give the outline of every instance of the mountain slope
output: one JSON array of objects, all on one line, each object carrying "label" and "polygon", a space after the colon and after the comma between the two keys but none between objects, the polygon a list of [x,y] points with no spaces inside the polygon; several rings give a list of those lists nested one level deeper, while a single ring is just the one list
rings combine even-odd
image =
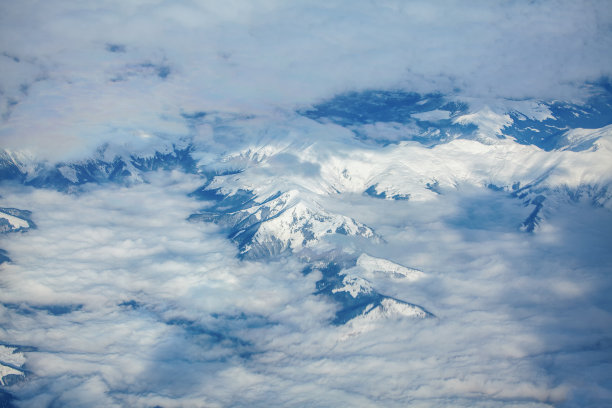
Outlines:
[{"label": "mountain slope", "polygon": [[0,233],[17,232],[25,231],[32,228],[36,228],[36,226],[31,219],[31,212],[14,208],[4,208],[0,207]]}]

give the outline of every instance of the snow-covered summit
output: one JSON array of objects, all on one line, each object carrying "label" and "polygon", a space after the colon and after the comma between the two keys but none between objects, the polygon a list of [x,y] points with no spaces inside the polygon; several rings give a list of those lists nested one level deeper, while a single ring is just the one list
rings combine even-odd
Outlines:
[{"label": "snow-covered summit", "polygon": [[0,208],[0,233],[24,231],[36,227],[34,223],[31,219],[31,212],[26,210],[22,210],[14,208]]},{"label": "snow-covered summit", "polygon": [[297,190],[293,190],[276,194],[259,201],[255,199],[246,203],[242,208],[235,210],[230,207],[229,212],[222,203],[202,212],[191,216],[191,221],[213,221],[230,228],[230,237],[239,245],[241,256],[253,258],[259,258],[289,252],[296,252],[316,245],[327,236],[337,234],[360,237],[377,240],[378,238],[372,229],[350,218],[340,214],[334,214],[327,211],[317,202],[310,200]]},{"label": "snow-covered summit", "polygon": [[11,383],[16,379],[22,378],[26,375],[21,368],[25,362],[25,356],[14,347],[6,346],[0,344],[0,385],[5,386]]},{"label": "snow-covered summit", "polygon": [[0,181],[6,180],[15,181],[36,187],[50,188],[65,191],[75,191],[81,185],[88,183],[102,183],[111,182],[127,184],[139,183],[144,181],[144,174],[149,171],[178,168],[187,171],[195,171],[195,162],[191,155],[191,146],[169,145],[158,146],[154,149],[131,151],[125,146],[103,144],[90,158],[68,162],[51,163],[38,160],[33,156],[25,152],[14,152],[0,149]]},{"label": "snow-covered summit", "polygon": [[377,258],[364,253],[360,255],[356,262],[356,265],[362,268],[366,277],[380,275],[387,276],[393,279],[399,280],[414,281],[418,280],[424,277],[425,273],[417,269],[406,267],[382,258]]}]

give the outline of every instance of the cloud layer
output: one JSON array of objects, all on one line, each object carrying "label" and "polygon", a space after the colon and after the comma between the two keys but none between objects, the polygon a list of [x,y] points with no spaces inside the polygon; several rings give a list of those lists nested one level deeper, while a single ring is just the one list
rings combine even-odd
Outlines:
[{"label": "cloud layer", "polygon": [[344,91],[374,88],[397,88],[411,91],[452,93],[489,98],[574,98],[584,96],[584,84],[610,75],[612,39],[612,11],[606,1],[474,2],[468,4],[455,2],[317,2],[237,1],[220,5],[216,2],[104,2],[27,1],[1,7],[0,56],[3,124],[0,130],[4,146],[14,149],[28,148],[43,156],[62,159],[78,156],[108,140],[138,141],[144,132],[172,138],[189,132],[179,114],[207,110],[246,112],[303,106]]},{"label": "cloud layer", "polygon": [[[24,347],[26,380],[9,388],[19,406],[247,407],[360,406],[552,407],[597,406],[612,402],[610,371],[612,345],[611,216],[609,209],[558,194],[536,234],[519,233],[520,222],[533,210],[505,191],[480,188],[489,183],[530,182],[545,174],[541,188],[573,194],[589,182],[608,206],[610,131],[575,131],[566,137],[593,137],[597,150],[547,152],[506,139],[486,145],[474,140],[458,140],[430,149],[409,141],[386,147],[355,140],[355,134],[335,124],[315,122],[294,113],[347,90],[386,89],[453,94],[475,108],[463,116],[467,124],[477,124],[483,140],[490,142],[511,116],[504,116],[508,107],[541,119],[551,113],[544,105],[522,99],[581,99],[590,91],[589,83],[612,76],[612,9],[606,1],[465,2],[389,1],[370,2],[194,1],[25,1],[0,7],[0,148],[28,152],[52,162],[83,159],[107,142],[105,153],[137,154],[193,141],[202,176],[173,171],[145,173],[142,183],[128,187],[111,184],[84,185],[76,195],[3,183],[0,207],[30,209],[38,229],[0,237],[0,244],[12,261],[0,265],[0,345]],[[288,255],[268,262],[240,260],[224,229],[210,223],[189,223],[187,218],[207,205],[186,195],[205,183],[205,172],[246,170],[210,184],[233,191],[247,187],[263,195],[299,189],[314,207],[351,218],[373,229],[381,240],[327,236],[322,246],[356,258],[362,253],[423,271],[416,281],[399,281],[371,273],[367,276],[380,294],[420,304],[437,317],[429,319],[354,320],[338,327],[331,324],[339,307],[327,297],[316,294],[319,270],[303,276],[304,261]],[[363,124],[365,138],[396,141],[420,128],[393,122]],[[382,191],[411,200],[386,200],[361,194],[371,185],[375,196]],[[445,120],[449,111],[433,110],[420,119]],[[359,264],[342,272],[357,277],[365,271]]]},{"label": "cloud layer", "polygon": [[[423,304],[438,317],[430,320],[395,319],[369,322],[356,321],[340,327],[329,325],[336,307],[325,298],[313,295],[318,274],[302,276],[300,263],[290,258],[270,263],[237,261],[236,249],[214,225],[188,223],[184,219],[201,205],[185,195],[202,181],[180,173],[154,173],[147,184],[131,187],[94,187],[77,197],[44,190],[9,190],[10,205],[32,208],[39,229],[1,240],[14,262],[2,267],[1,319],[2,337],[37,350],[27,353],[25,368],[32,376],[12,389],[23,406],[81,406],[101,403],[107,406],[327,406],[331,405],[430,406],[584,406],[612,399],[606,376],[611,347],[610,282],[607,274],[612,264],[608,248],[612,219],[608,210],[564,205],[536,236],[517,232],[515,222],[526,211],[512,199],[498,193],[463,189],[442,200],[424,203],[387,201],[365,196],[346,197],[344,212],[375,228],[388,242],[369,245],[368,252],[424,271],[426,277],[415,282],[373,281],[383,293]],[[471,219],[483,202],[493,202],[504,219],[486,219],[476,225]]]}]

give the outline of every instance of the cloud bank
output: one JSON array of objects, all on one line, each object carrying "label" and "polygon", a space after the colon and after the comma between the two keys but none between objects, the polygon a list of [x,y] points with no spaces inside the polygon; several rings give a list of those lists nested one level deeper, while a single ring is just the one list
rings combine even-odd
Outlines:
[{"label": "cloud bank", "polygon": [[[37,189],[8,191],[12,205],[32,208],[39,229],[1,240],[14,262],[2,266],[1,334],[15,343],[33,347],[23,367],[31,377],[11,388],[20,407],[101,405],[110,406],[323,406],[347,404],[357,406],[513,406],[536,407],[586,405],[612,399],[606,375],[610,354],[611,323],[608,275],[612,262],[608,249],[612,220],[608,210],[563,206],[537,236],[518,233],[515,223],[526,210],[514,200],[495,192],[462,189],[443,200],[424,202],[398,202],[357,195],[345,198],[343,212],[375,228],[387,241],[366,248],[369,253],[420,269],[426,276],[416,281],[372,280],[384,293],[425,305],[438,317],[427,320],[398,319],[330,325],[336,306],[324,297],[313,295],[318,274],[301,275],[302,264],[290,257],[274,262],[237,261],[237,250],[216,226],[183,221],[201,205],[185,195],[201,182],[198,177],[175,173],[152,173],[147,184],[130,187],[94,187],[78,196]],[[481,203],[493,203],[504,218],[487,218]],[[473,216],[484,213],[481,223],[473,223]]]},{"label": "cloud bank", "polygon": [[[466,2],[386,1],[374,2],[188,1],[25,1],[0,7],[0,147],[52,162],[84,159],[98,148],[105,159],[171,149],[191,143],[201,172],[145,172],[129,187],[110,183],[81,185],[74,194],[2,183],[1,208],[29,209],[38,229],[1,236],[0,273],[0,369],[27,375],[9,387],[16,406],[250,407],[357,406],[557,407],[596,406],[612,402],[609,373],[612,360],[611,233],[609,178],[610,129],[574,129],[564,137],[587,150],[546,150],[497,138],[514,109],[522,111],[519,121],[547,119],[552,112],[537,99],[581,100],[590,94],[593,83],[612,76],[612,9],[606,1]],[[229,193],[246,187],[264,196],[292,190],[305,206],[351,218],[373,230],[380,239],[324,234],[320,248],[361,260],[341,271],[341,277],[367,278],[378,293],[423,305],[435,318],[355,319],[344,325],[332,325],[340,305],[317,292],[322,270],[304,275],[305,259],[286,255],[270,260],[243,260],[221,226],[186,221],[208,205],[187,195],[221,172],[210,185]],[[365,121],[356,127],[367,140],[356,140],[352,128],[295,114],[343,92],[366,89],[401,90],[420,93],[439,92],[469,103],[471,111],[455,106],[459,120],[443,109],[415,111],[411,122]],[[429,148],[405,136],[423,136],[420,124],[429,121],[475,127],[475,140],[460,139]],[[535,204],[513,197],[521,194],[550,194],[536,234],[520,233],[521,222],[532,213]],[[381,258],[400,271],[412,271],[418,279],[396,279],[370,268]]]},{"label": "cloud bank", "polygon": [[317,2],[237,1],[228,3],[183,1],[167,2],[106,2],[27,1],[1,6],[0,37],[2,140],[5,148],[33,150],[38,155],[58,160],[77,157],[107,141],[139,141],[143,132],[172,138],[189,133],[180,114],[209,110],[256,112],[304,106],[347,90],[391,88],[420,92],[460,93],[467,96],[519,99],[529,97],[549,99],[580,98],[586,94],[585,83],[611,76],[612,11],[606,1],[472,2],[468,4],[451,1],[439,2]]}]

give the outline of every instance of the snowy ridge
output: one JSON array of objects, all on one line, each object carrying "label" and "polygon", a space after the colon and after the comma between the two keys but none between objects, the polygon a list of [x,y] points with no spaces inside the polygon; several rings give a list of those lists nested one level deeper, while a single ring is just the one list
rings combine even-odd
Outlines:
[{"label": "snowy ridge", "polygon": [[222,162],[230,162],[239,161],[256,163],[260,163],[273,156],[280,153],[288,147],[288,144],[261,144],[259,145],[255,145],[245,149],[237,153],[227,156],[222,159]]},{"label": "snowy ridge", "polygon": [[[195,192],[194,195],[210,203],[206,209],[189,217],[192,222],[215,222],[228,228],[230,238],[238,245],[241,257],[251,259],[266,259],[291,253],[304,253],[303,259],[313,266],[307,267],[308,273],[315,269],[320,271],[323,276],[317,283],[317,294],[328,296],[338,303],[340,307],[332,323],[343,324],[358,316],[371,313],[382,318],[393,313],[395,303],[383,302],[388,297],[376,291],[365,277],[349,274],[344,270],[357,264],[364,275],[381,273],[399,279],[411,281],[420,278],[423,273],[380,258],[375,258],[364,254],[358,258],[348,257],[338,265],[334,260],[334,255],[316,254],[328,248],[319,246],[328,236],[339,235],[365,238],[374,242],[381,241],[372,229],[346,216],[330,213],[314,200],[315,195],[307,189],[300,191],[296,189],[262,198],[245,189],[237,189],[235,183],[240,180],[244,173],[219,177],[215,177],[213,181]],[[422,311],[423,317],[432,316],[422,308],[413,305],[400,313],[407,316],[417,310]],[[225,180],[231,180],[231,188],[223,189]],[[308,260],[309,254],[314,255],[316,260]],[[393,300],[403,305],[409,303]]]},{"label": "snowy ridge", "polygon": [[1,218],[5,219],[8,223],[11,230],[17,230],[29,228],[29,224],[26,220],[8,214],[2,211],[0,211],[0,218]]},{"label": "snowy ridge", "polygon": [[347,292],[354,298],[361,294],[370,294],[373,290],[372,286],[369,281],[363,278],[355,276],[351,276],[347,274],[344,277],[342,281],[343,286],[332,289],[332,293]]},{"label": "snowy ridge", "polygon": [[144,181],[144,173],[151,170],[180,168],[187,171],[195,171],[195,162],[191,155],[191,147],[187,144],[184,148],[177,145],[161,145],[152,150],[140,150],[136,152],[130,151],[128,147],[105,144],[99,148],[91,158],[70,162],[50,163],[38,161],[26,153],[0,150],[0,180],[15,180],[30,186],[50,188],[66,191],[72,191],[82,184],[112,182],[127,184],[139,183]]},{"label": "snowy ridge", "polygon": [[[274,155],[251,165],[238,173],[213,178],[207,187],[216,189],[219,194],[231,197],[242,191],[251,191],[254,196],[271,197],[282,186],[299,195],[306,206],[297,206],[293,211],[263,227],[254,241],[267,244],[274,254],[289,248],[297,249],[310,246],[308,238],[287,227],[295,220],[295,227],[308,224],[303,221],[325,211],[314,203],[323,198],[336,199],[347,193],[368,195],[379,199],[421,201],[439,200],[440,195],[451,194],[462,186],[495,189],[519,200],[532,209],[532,213],[522,220],[524,231],[535,232],[546,214],[543,210],[558,202],[588,200],[597,206],[612,208],[612,127],[579,132],[582,138],[593,142],[593,147],[587,150],[557,150],[547,152],[535,146],[519,144],[511,139],[497,139],[495,143],[484,144],[474,140],[459,139],[430,149],[414,143],[401,143],[381,149],[353,148],[349,153],[335,154],[334,142],[317,141],[301,152],[293,145],[286,147],[282,154],[300,157],[303,162],[318,163],[319,172],[315,174],[303,174],[278,170],[271,184],[269,168],[274,166]],[[246,224],[277,216],[279,208],[270,203],[263,207],[251,206],[224,216],[235,224],[251,218]],[[347,225],[351,235],[368,236],[366,231],[356,232],[350,220],[337,221],[333,223]],[[321,239],[322,231],[317,231],[315,239]],[[313,232],[323,225],[317,225]],[[328,224],[331,218],[325,217]]]},{"label": "snowy ridge", "polygon": [[[476,125],[478,137],[458,138],[432,146],[406,141],[377,148],[345,139],[346,134],[318,136],[314,130],[307,141],[296,134],[286,135],[281,125],[278,131],[284,137],[282,145],[269,140],[227,156],[227,160],[240,164],[241,168],[228,174],[214,175],[195,195],[212,204],[201,212],[190,217],[193,221],[212,221],[227,227],[243,258],[259,259],[306,251],[326,251],[331,247],[320,244],[333,235],[355,236],[375,241],[379,239],[372,229],[323,205],[342,200],[345,194],[363,194],[377,199],[419,201],[440,200],[466,187],[493,190],[510,199],[520,200],[528,210],[524,219],[518,218],[515,225],[526,232],[536,232],[550,210],[563,201],[590,200],[594,205],[610,207],[612,187],[612,129],[606,127],[569,135],[568,149],[544,150],[535,145],[520,143],[513,137],[506,137],[505,132],[516,122],[535,120],[551,120],[551,113],[546,105],[526,103],[518,107],[527,113],[499,113],[499,109],[486,106],[448,119],[462,126]],[[322,266],[316,267],[323,275],[317,286],[317,294],[329,296],[340,306],[333,324],[401,317],[432,317],[423,307],[381,294],[372,282],[384,280],[413,282],[424,277],[424,272],[362,253],[351,260],[335,264],[336,259],[322,255]],[[579,150],[574,147],[585,140],[592,143],[588,149]],[[267,126],[265,132],[274,133],[274,126]]]},{"label": "snowy ridge", "polygon": [[356,318],[356,320],[365,320],[369,321],[390,318],[410,317],[419,318],[425,318],[432,315],[426,311],[421,307],[390,298],[384,298],[379,305],[372,304],[364,311],[362,315]]},{"label": "snowy ridge", "polygon": [[[513,185],[528,186],[537,181],[538,194],[579,189],[592,185],[605,190],[612,182],[612,129],[608,126],[597,129],[566,132],[566,146],[557,150],[545,151],[536,146],[518,143],[511,137],[501,137],[497,132],[505,132],[502,126],[509,117],[491,113],[492,117],[501,117],[504,123],[491,124],[488,128],[481,124],[483,134],[488,134],[488,143],[483,143],[477,140],[457,139],[430,148],[414,142],[402,142],[382,148],[354,145],[349,149],[344,148],[344,141],[333,137],[314,139],[305,147],[303,141],[294,139],[290,144],[267,150],[265,156],[258,156],[239,172],[211,180],[209,188],[216,188],[226,195],[232,195],[243,188],[262,198],[279,191],[297,190],[309,196],[332,196],[339,193],[365,193],[377,198],[400,200],[425,201],[434,200],[446,191],[452,191],[461,185],[484,187],[491,185],[513,194]],[[592,143],[591,148],[576,151],[575,147],[585,142]],[[294,169],[311,165],[313,171],[306,173]],[[293,158],[295,166],[284,165],[288,158]],[[266,150],[261,145],[253,151]]]},{"label": "snowy ridge", "polygon": [[[356,152],[354,160],[346,160],[344,169],[335,177],[334,184],[339,191],[363,191],[375,184],[377,193],[392,197],[398,194],[409,195],[411,200],[427,201],[435,198],[437,194],[431,191],[431,183],[436,183],[440,189],[454,189],[460,184],[483,186],[490,184],[509,187],[517,183],[528,185],[537,180],[540,187],[551,189],[561,187],[578,188],[584,184],[606,186],[612,182],[612,152],[608,146],[612,138],[612,128],[608,127],[587,134],[596,134],[598,150],[581,152],[565,151],[544,152],[536,147],[522,145],[503,139],[492,145],[486,145],[472,140],[457,140],[429,149],[411,144],[401,144],[394,148],[378,152]],[[378,163],[370,166],[364,163]],[[386,163],[382,169],[380,163]]]},{"label": "snowy ridge", "polygon": [[[84,183],[114,182],[128,184],[146,181],[145,172],[161,169],[177,169],[201,175],[206,183],[192,195],[208,203],[203,210],[188,217],[192,221],[214,222],[228,229],[228,237],[237,244],[240,258],[259,259],[310,252],[341,251],[350,237],[352,255],[341,266],[333,266],[335,259],[322,255],[322,278],[317,285],[317,293],[329,296],[341,305],[334,323],[341,324],[361,316],[384,318],[392,316],[430,316],[424,308],[380,294],[372,283],[379,278],[410,282],[423,278],[423,272],[365,254],[360,242],[371,244],[384,241],[370,227],[342,213],[343,205],[333,206],[349,195],[365,195],[364,200],[377,199],[419,202],[439,200],[464,188],[490,189],[522,202],[530,210],[515,224],[527,232],[534,232],[557,203],[565,201],[588,201],[594,205],[612,209],[612,125],[591,129],[568,127],[563,115],[571,117],[581,116],[575,106],[533,101],[477,102],[461,103],[436,95],[421,95],[396,92],[374,92],[375,102],[362,102],[360,94],[351,94],[339,102],[355,105],[355,113],[333,103],[296,116],[228,118],[207,123],[216,138],[240,141],[226,146],[213,145],[213,151],[224,153],[213,161],[206,152],[207,143],[183,140],[178,144],[153,145],[131,152],[129,146],[104,145],[88,160],[53,165],[38,163],[13,153],[2,152],[2,179],[20,179],[25,184],[71,191]],[[376,139],[374,144],[361,133],[367,126],[373,132],[389,126],[397,131],[392,142]],[[24,227],[23,222],[5,217],[5,223],[12,229]],[[379,109],[385,98],[391,98],[387,111]],[[363,106],[373,109],[371,117],[360,113]]]},{"label": "snowy ridge", "polygon": [[25,357],[23,353],[17,352],[17,348],[8,346],[0,345],[0,385],[6,386],[9,378],[13,376],[20,377],[24,377],[25,373],[19,369],[25,362]]},{"label": "snowy ridge", "polygon": [[190,221],[214,221],[230,228],[230,237],[239,244],[240,252],[242,256],[259,258],[264,256],[277,255],[286,252],[295,252],[314,246],[327,236],[334,234],[357,236],[374,240],[379,239],[372,229],[348,217],[327,212],[317,203],[306,198],[298,190],[292,190],[287,192],[273,195],[260,202],[250,201],[236,211],[227,211],[223,203],[223,199],[230,199],[234,196],[224,196],[220,203],[211,209],[191,216]]},{"label": "snowy ridge", "polygon": [[332,323],[336,325],[342,325],[373,313],[368,319],[372,321],[390,317],[434,317],[424,308],[380,293],[371,281],[362,276],[363,268],[355,268],[356,259],[344,253],[330,253],[319,255],[321,260],[309,260],[310,264],[304,272],[309,273],[314,270],[318,271],[322,277],[317,283],[317,294],[328,296],[337,303],[338,309]]},{"label": "snowy ridge", "polygon": [[0,385],[4,386],[7,385],[4,380],[5,377],[10,376],[26,376],[23,372],[16,369],[0,362]]},{"label": "snowy ridge", "polygon": [[0,208],[0,233],[24,231],[36,227],[34,223],[31,219],[31,212],[14,208]]},{"label": "snowy ridge", "polygon": [[588,148],[595,149],[602,147],[610,149],[610,139],[609,135],[612,130],[612,124],[599,129],[590,129],[578,128],[569,130],[563,134],[563,147],[559,150],[572,150],[576,151],[585,150]]},{"label": "snowy ridge", "polygon": [[484,107],[484,108],[476,112],[460,116],[454,119],[453,122],[461,125],[473,124],[478,127],[477,133],[479,141],[486,143],[493,143],[496,136],[500,136],[502,133],[502,129],[511,125],[513,121],[509,115],[496,113],[487,106]]},{"label": "snowy ridge", "polygon": [[377,329],[378,325],[388,320],[415,319],[419,320],[433,318],[435,316],[419,306],[404,302],[393,298],[388,297],[378,302],[368,304],[361,313],[357,315],[345,324],[345,333],[340,339],[345,341],[354,336]]},{"label": "snowy ridge", "polygon": [[356,264],[364,270],[364,276],[368,277],[379,274],[399,280],[415,281],[425,276],[423,272],[419,270],[403,266],[382,258],[373,257],[366,254],[361,254],[357,260]]},{"label": "snowy ridge", "polygon": [[[612,115],[611,96],[607,90],[580,104],[560,101],[518,100],[462,98],[460,102],[438,95],[422,95],[392,91],[369,91],[343,94],[302,113],[321,122],[332,121],[354,131],[359,136],[355,123],[380,129],[390,126],[405,132],[384,143],[394,142],[380,149],[351,149],[349,157],[325,158],[321,171],[323,182],[340,192],[364,192],[377,198],[425,201],[436,199],[436,195],[466,183],[478,187],[492,185],[513,194],[515,185],[538,187],[532,198],[542,194],[546,196],[571,195],[575,192],[596,189],[597,203],[609,207],[609,192],[612,157],[609,146]],[[443,115],[459,128],[449,129]],[[437,141],[429,138],[435,131],[441,135]]]},{"label": "snowy ridge", "polygon": [[[262,222],[260,227],[254,235],[252,240],[254,245],[265,246],[277,242],[281,243],[281,252],[287,249],[298,251],[304,248],[313,246],[325,236],[333,234],[337,234],[375,238],[374,232],[368,227],[346,216],[328,213],[319,207],[309,207],[303,202],[299,202],[293,206],[283,211],[279,216],[271,218],[266,222]],[[245,252],[252,248],[246,247]]]},{"label": "snowy ridge", "polygon": [[[6,179],[20,179],[27,184],[68,190],[83,183],[111,181],[125,183],[142,182],[144,172],[161,168],[177,168],[196,173],[198,165],[214,170],[215,166],[232,170],[235,175],[216,177],[209,181],[210,189],[218,189],[223,195],[233,195],[239,190],[247,190],[260,197],[268,197],[278,191],[296,190],[316,196],[340,193],[366,193],[378,198],[401,200],[425,201],[434,199],[442,192],[465,183],[480,187],[492,185],[512,193],[514,184],[528,185],[547,174],[538,184],[538,194],[597,186],[600,190],[608,189],[612,172],[611,125],[600,128],[569,128],[572,123],[568,117],[584,117],[584,123],[599,123],[593,118],[597,109],[607,114],[603,107],[578,109],[575,105],[534,101],[487,101],[467,100],[464,104],[452,102],[440,96],[375,92],[377,104],[381,103],[381,97],[388,97],[395,103],[406,103],[406,112],[394,105],[389,105],[399,116],[384,116],[379,110],[372,114],[374,119],[363,119],[367,125],[391,123],[383,120],[396,120],[413,115],[428,124],[427,132],[443,124],[430,122],[423,119],[453,123],[459,126],[457,137],[447,138],[441,143],[431,146],[407,140],[377,148],[357,143],[346,134],[301,118],[285,118],[272,125],[265,118],[249,119],[227,118],[228,124],[218,124],[218,132],[240,131],[240,125],[254,127],[249,131],[255,140],[234,152],[230,151],[217,163],[198,164],[190,153],[207,146],[189,144],[188,137],[176,145],[159,143],[130,152],[129,146],[104,145],[90,160],[52,165],[40,163],[24,154],[5,151],[0,152],[0,177]],[[530,132],[531,141],[540,132],[547,149],[525,143],[525,132]],[[356,109],[367,103],[358,98],[368,98],[367,94],[346,96],[340,101],[354,103]],[[315,109],[314,119],[319,119],[329,106]],[[544,134],[546,129],[557,129],[558,134]],[[448,119],[440,119],[443,112],[450,112]],[[600,198],[606,207],[609,200]]]},{"label": "snowy ridge", "polygon": [[17,152],[6,149],[0,149],[0,179],[18,179],[27,174],[33,174],[39,166],[34,156],[26,152]]},{"label": "snowy ridge", "polygon": [[424,276],[423,272],[402,266],[385,259],[372,257],[366,254],[361,254],[358,258],[344,261],[339,264],[334,262],[317,266],[323,277],[317,284],[320,294],[326,294],[339,303],[341,307],[336,316],[335,323],[339,324],[352,323],[360,319],[370,321],[391,318],[412,317],[425,318],[434,316],[420,306],[383,294],[377,287],[381,282],[380,278],[389,279],[393,282],[403,281],[412,282]]}]

